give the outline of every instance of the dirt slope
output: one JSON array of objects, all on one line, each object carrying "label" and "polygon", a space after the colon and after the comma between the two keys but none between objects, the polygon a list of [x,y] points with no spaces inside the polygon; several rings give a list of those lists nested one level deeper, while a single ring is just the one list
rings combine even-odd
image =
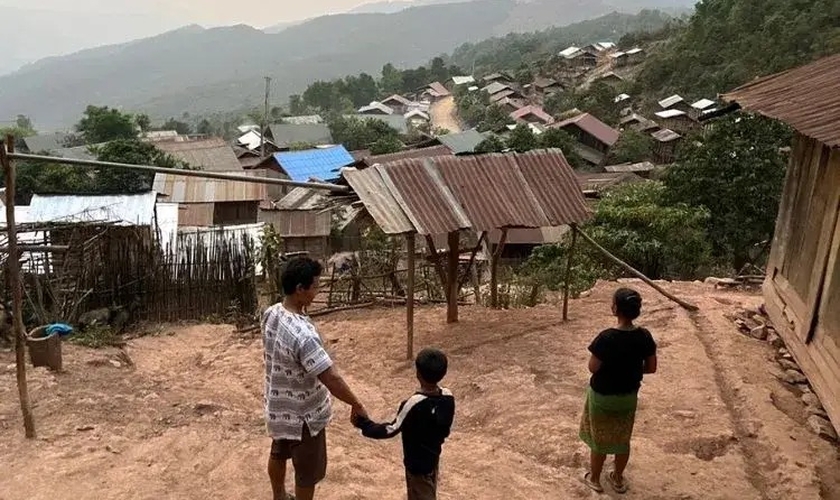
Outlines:
[{"label": "dirt slope", "polygon": [[[65,373],[55,376],[41,370],[29,371],[39,435],[35,442],[24,441],[17,404],[11,353],[0,353],[0,461],[0,500],[113,499],[270,499],[264,471],[268,440],[264,437],[261,408],[262,374],[261,348],[258,338],[240,339],[226,326],[167,327],[164,334],[132,341],[127,350],[132,366],[115,351],[92,351],[65,345]],[[703,308],[693,317],[646,289],[644,322],[660,342],[660,373],[645,380],[629,475],[631,499],[798,499],[840,499],[838,449],[814,436],[802,424],[805,415],[795,394],[775,379],[770,346],[741,336],[724,316],[740,304],[757,305],[759,297],[712,290],[704,285],[674,284],[669,287]],[[571,303],[572,322],[562,324],[555,306],[503,312],[464,307],[460,325],[446,326],[442,309],[420,309],[417,317],[418,345],[438,345],[450,353],[452,370],[446,382],[458,399],[456,426],[444,452],[440,499],[449,500],[519,500],[596,498],[577,481],[588,456],[576,437],[586,373],[586,346],[599,329],[610,324],[609,301],[614,284],[601,284],[589,298]],[[404,350],[403,309],[383,309],[335,315],[318,321],[332,353],[375,417],[389,418],[395,405],[415,387],[411,365],[402,360]],[[344,500],[397,500],[403,498],[399,442],[364,442],[348,425],[347,408],[337,403],[336,420],[329,430],[330,469],[318,498]]]},{"label": "dirt slope", "polygon": [[460,133],[462,129],[458,115],[457,108],[454,97],[451,96],[446,98],[439,100],[432,104],[430,111],[433,128],[448,129],[450,133]]}]

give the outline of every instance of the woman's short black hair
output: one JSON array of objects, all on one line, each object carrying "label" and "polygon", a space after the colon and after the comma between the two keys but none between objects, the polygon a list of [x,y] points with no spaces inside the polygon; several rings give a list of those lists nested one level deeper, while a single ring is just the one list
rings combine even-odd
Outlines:
[{"label": "woman's short black hair", "polygon": [[627,288],[619,288],[614,295],[614,300],[617,314],[627,319],[632,320],[636,319],[641,315],[642,299],[640,294],[635,290]]},{"label": "woman's short black hair", "polygon": [[423,350],[417,355],[415,363],[419,377],[425,382],[432,384],[437,384],[445,377],[448,367],[448,361],[446,356],[441,350],[428,348]]},{"label": "woman's short black hair", "polygon": [[284,295],[294,295],[299,285],[306,289],[311,287],[317,277],[321,276],[322,272],[322,266],[318,261],[305,257],[291,259],[285,266],[281,275],[281,281]]}]

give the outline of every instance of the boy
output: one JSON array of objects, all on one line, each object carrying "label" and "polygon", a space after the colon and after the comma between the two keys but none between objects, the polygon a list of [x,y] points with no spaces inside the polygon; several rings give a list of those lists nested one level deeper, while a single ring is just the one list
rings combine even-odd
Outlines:
[{"label": "boy", "polygon": [[442,445],[449,435],[455,412],[455,400],[450,391],[438,385],[447,373],[448,362],[444,353],[435,349],[425,349],[418,354],[415,362],[417,377],[420,384],[420,390],[400,405],[396,419],[389,424],[378,424],[363,416],[353,414],[353,424],[361,429],[364,436],[373,439],[390,439],[402,431],[402,436],[408,500],[436,500],[438,468]]}]

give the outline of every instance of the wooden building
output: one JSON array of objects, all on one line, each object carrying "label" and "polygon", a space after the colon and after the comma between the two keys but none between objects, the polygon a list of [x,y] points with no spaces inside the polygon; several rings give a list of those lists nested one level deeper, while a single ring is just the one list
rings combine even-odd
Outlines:
[{"label": "wooden building", "polygon": [[593,165],[601,166],[608,155],[610,149],[617,141],[619,137],[619,132],[588,113],[583,113],[551,125],[550,128],[559,128],[565,131],[575,138],[578,143],[576,151],[582,158]]},{"label": "wooden building", "polygon": [[674,162],[676,158],[676,151],[679,144],[682,140],[681,135],[669,129],[661,129],[651,135],[656,142],[653,161],[657,164],[670,164]]},{"label": "wooden building", "polygon": [[840,432],[840,99],[840,55],[834,55],[800,68],[756,80],[725,95],[725,100],[739,104],[742,108],[784,121],[796,130],[765,281],[764,292],[767,311],[774,325],[821,400],[835,428]]}]

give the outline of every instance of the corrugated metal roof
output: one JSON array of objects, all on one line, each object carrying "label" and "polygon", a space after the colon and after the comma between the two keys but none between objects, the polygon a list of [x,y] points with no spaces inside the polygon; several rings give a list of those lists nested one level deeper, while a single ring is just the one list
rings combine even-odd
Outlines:
[{"label": "corrugated metal roof", "polygon": [[459,86],[461,85],[475,83],[475,78],[472,76],[453,76],[451,79],[455,86]]},{"label": "corrugated metal roof", "polygon": [[642,182],[646,180],[632,172],[610,172],[606,173],[578,173],[577,177],[580,187],[584,191],[589,191],[597,193],[616,186],[627,183]]},{"label": "corrugated metal roof", "polygon": [[386,234],[401,234],[415,232],[415,228],[389,189],[380,173],[381,168],[377,166],[362,171],[352,168],[343,169],[342,174],[359,198],[371,216]]},{"label": "corrugated metal roof", "polygon": [[242,167],[230,145],[220,138],[178,142],[161,142],[154,144],[157,148],[177,159],[184,161],[193,167],[208,171],[223,172],[241,171]]},{"label": "corrugated metal roof", "polygon": [[651,134],[654,139],[660,142],[670,142],[681,138],[681,135],[669,129],[663,129]]},{"label": "corrugated metal roof", "polygon": [[419,109],[414,109],[404,114],[404,117],[408,120],[415,118],[419,118],[426,121],[430,121],[431,118],[429,114]]},{"label": "corrugated metal roof", "polygon": [[57,149],[49,151],[51,156],[57,156],[70,159],[91,160],[96,160],[96,155],[91,152],[91,148],[104,145],[104,143],[91,146],[82,146]]},{"label": "corrugated metal roof", "polygon": [[535,105],[529,105],[517,110],[510,114],[511,118],[515,120],[521,120],[530,115],[536,117],[545,124],[549,124],[553,122],[554,118],[540,107]]},{"label": "corrugated metal roof", "polygon": [[513,90],[509,85],[499,82],[493,82],[481,89],[485,92],[491,95],[493,95],[506,90]]},{"label": "corrugated metal roof", "polygon": [[286,124],[299,125],[313,124],[317,124],[324,123],[324,119],[319,115],[302,115],[300,116],[291,116],[282,118],[282,122]]},{"label": "corrugated metal roof", "polygon": [[559,52],[560,56],[569,59],[567,58],[572,58],[578,54],[581,50],[580,48],[573,46],[571,46]]},{"label": "corrugated metal roof", "polygon": [[278,152],[273,155],[278,164],[282,167],[292,180],[305,182],[311,179],[318,179],[324,181],[336,179],[340,176],[340,169],[355,162],[353,156],[341,145],[332,147],[290,152]]},{"label": "corrugated metal roof", "polygon": [[663,119],[667,119],[674,118],[682,116],[688,116],[684,111],[673,109],[667,109],[667,110],[655,113],[656,116]]},{"label": "corrugated metal roof", "polygon": [[398,94],[393,94],[380,102],[385,105],[390,107],[391,105],[387,103],[393,101],[397,105],[408,106],[412,101]]},{"label": "corrugated metal roof", "polygon": [[[184,176],[159,173],[155,175],[153,190],[168,196],[167,202],[178,203],[209,203],[243,201],[260,201],[267,198],[267,185],[256,183]],[[232,173],[254,177],[261,177],[261,171],[237,171]]]},{"label": "corrugated metal roof", "polygon": [[684,102],[684,98],[676,94],[658,102],[659,106],[663,108],[663,109],[667,109],[679,103]]},{"label": "corrugated metal roof", "polygon": [[315,210],[323,208],[325,196],[315,190],[302,187],[297,187],[292,190],[275,204],[276,208],[280,210]]},{"label": "corrugated metal roof", "polygon": [[65,148],[65,143],[69,137],[69,134],[58,132],[57,133],[51,134],[37,135],[24,138],[23,141],[30,153],[37,153],[51,151],[57,149]]},{"label": "corrugated metal roof", "polygon": [[643,52],[643,49],[639,48],[634,48],[629,50],[625,53],[628,55],[635,55],[635,54]]},{"label": "corrugated metal roof", "polygon": [[371,215],[387,234],[398,234],[415,231],[421,234],[439,235],[462,229],[489,230],[505,227],[552,227],[585,221],[589,215],[573,171],[559,149],[518,154],[501,154],[459,157],[440,157],[400,161],[363,170],[345,169],[344,175]]},{"label": "corrugated metal roof", "polygon": [[699,110],[705,110],[715,105],[715,101],[708,99],[700,99],[691,105],[692,108]]},{"label": "corrugated metal roof", "polygon": [[473,153],[476,147],[487,138],[476,130],[473,129],[458,133],[442,135],[437,138],[442,144],[446,146],[455,154]]},{"label": "corrugated metal roof", "polygon": [[364,158],[364,163],[370,166],[376,164],[386,164],[395,161],[410,159],[425,158],[441,156],[450,156],[454,153],[444,145],[425,148],[412,149],[395,153],[382,155],[371,156]]},{"label": "corrugated metal roof", "polygon": [[646,161],[647,162],[632,163],[628,163],[603,167],[607,172],[614,173],[620,173],[629,172],[633,173],[638,172],[649,172],[654,170],[655,166],[652,162]]},{"label": "corrugated metal roof", "polygon": [[379,170],[389,188],[418,233],[423,234],[443,234],[471,227],[469,219],[438,171],[431,159],[417,159],[394,162],[387,165],[374,167]]},{"label": "corrugated metal roof", "polygon": [[157,197],[155,191],[145,193],[126,195],[81,196],[77,195],[33,195],[29,207],[29,221],[35,223],[58,222],[102,222],[130,226],[134,225],[141,226],[151,225],[154,217],[154,209]]},{"label": "corrugated metal roof", "polygon": [[432,82],[428,87],[429,91],[430,90],[439,97],[445,97],[451,95],[451,94],[447,88],[439,82]]},{"label": "corrugated metal roof", "polygon": [[284,123],[270,125],[269,128],[274,144],[281,148],[287,148],[295,144],[326,145],[334,143],[329,127],[323,123],[306,123],[302,124]]},{"label": "corrugated metal roof", "polygon": [[604,144],[608,146],[614,145],[618,140],[620,133],[616,130],[606,124],[588,113],[583,113],[579,115],[562,121],[551,126],[550,128],[564,128],[571,125],[575,125],[582,130],[591,135]]},{"label": "corrugated metal roof", "polygon": [[374,101],[369,104],[369,105],[359,108],[358,113],[361,114],[377,114],[390,115],[394,114],[394,110],[390,107],[380,102]]},{"label": "corrugated metal roof", "polygon": [[507,98],[516,94],[515,90],[509,89],[495,93],[490,96],[490,103],[497,103]]},{"label": "corrugated metal roof", "polygon": [[760,79],[742,86],[723,96],[724,100],[737,102],[742,108],[757,112],[763,115],[786,122],[801,133],[833,148],[840,147],[840,77],[840,53],[804,66]]}]

